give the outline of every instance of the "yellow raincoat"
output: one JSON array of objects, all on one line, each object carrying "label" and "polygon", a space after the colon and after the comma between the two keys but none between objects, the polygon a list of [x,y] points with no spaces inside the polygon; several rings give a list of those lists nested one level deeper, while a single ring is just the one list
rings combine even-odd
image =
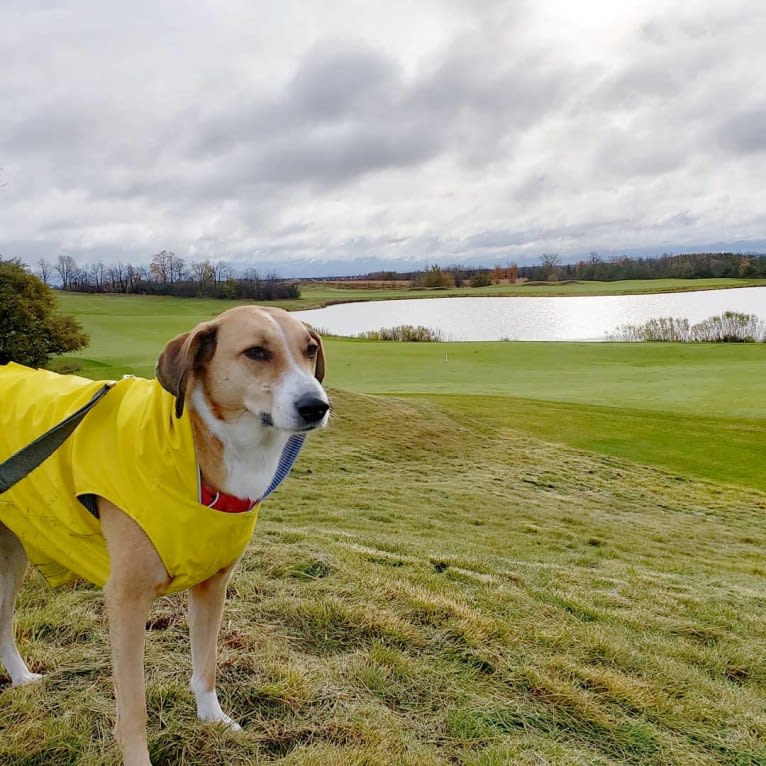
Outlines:
[{"label": "yellow raincoat", "polygon": [[[53,586],[78,577],[103,587],[109,573],[108,553],[98,519],[82,504],[91,496],[100,496],[114,503],[138,523],[155,546],[172,580],[169,592],[180,591],[205,580],[240,556],[251,538],[257,519],[257,507],[241,513],[225,513],[200,504],[199,475],[188,412],[179,419],[174,415],[175,399],[157,381],[131,377],[119,380],[54,454],[0,497],[0,520],[20,538],[32,563]],[[86,403],[104,383],[28,368],[13,363],[0,367],[0,463]]]}]

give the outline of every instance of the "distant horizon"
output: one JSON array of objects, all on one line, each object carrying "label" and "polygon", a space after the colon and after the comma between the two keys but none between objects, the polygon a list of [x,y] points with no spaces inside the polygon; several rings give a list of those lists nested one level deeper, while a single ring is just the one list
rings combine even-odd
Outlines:
[{"label": "distant horizon", "polygon": [[[456,258],[390,259],[363,257],[349,260],[328,258],[285,260],[281,261],[250,259],[207,258],[212,264],[224,262],[240,273],[245,269],[254,268],[262,278],[272,273],[282,279],[324,279],[357,277],[380,271],[403,273],[425,270],[435,264],[444,269],[462,267],[472,270],[492,269],[498,266],[505,268],[512,263],[526,267],[539,265],[543,254],[559,255],[559,265],[568,266],[589,259],[593,253],[603,261],[622,256],[634,259],[656,259],[666,255],[674,256],[707,253],[732,253],[736,255],[766,255],[766,240],[756,240],[748,242],[714,243],[692,247],[672,247],[664,246],[600,251],[594,250],[566,255],[552,250],[542,251],[538,255],[497,257],[492,260],[478,256],[460,259]],[[93,254],[61,253],[46,259],[53,265],[59,255],[71,255],[79,267],[87,267],[102,260],[107,266],[126,262],[119,259],[106,260],[92,257]],[[164,249],[160,247],[144,259],[130,261],[133,266],[148,267],[154,254]],[[186,266],[207,259],[189,257],[171,248],[164,248],[184,259]],[[40,255],[34,259],[19,258],[32,272],[36,272]],[[0,259],[13,259],[13,254],[0,252]]]}]

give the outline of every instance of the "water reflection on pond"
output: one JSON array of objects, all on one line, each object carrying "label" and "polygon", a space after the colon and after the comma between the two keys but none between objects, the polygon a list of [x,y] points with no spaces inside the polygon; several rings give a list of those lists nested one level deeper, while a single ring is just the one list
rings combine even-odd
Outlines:
[{"label": "water reflection on pond", "polygon": [[337,305],[315,310],[296,312],[296,316],[318,328],[332,334],[353,336],[363,332],[405,324],[425,326],[441,332],[445,340],[466,341],[470,340],[601,341],[623,324],[642,324],[650,319],[670,316],[688,319],[692,324],[728,310],[757,315],[766,321],[766,286],[706,291],[618,296],[537,297],[480,297],[378,301]]}]

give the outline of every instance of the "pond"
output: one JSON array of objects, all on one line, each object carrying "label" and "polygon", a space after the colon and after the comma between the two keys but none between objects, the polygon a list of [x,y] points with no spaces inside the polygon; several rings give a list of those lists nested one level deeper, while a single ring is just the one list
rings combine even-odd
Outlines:
[{"label": "pond", "polygon": [[693,324],[728,310],[755,315],[766,322],[766,286],[732,289],[616,296],[536,297],[479,297],[375,301],[335,305],[321,309],[296,312],[296,316],[322,331],[336,335],[353,336],[365,332],[407,324],[440,331],[444,340],[603,341],[623,324],[642,324],[650,319],[664,317],[686,318]]}]

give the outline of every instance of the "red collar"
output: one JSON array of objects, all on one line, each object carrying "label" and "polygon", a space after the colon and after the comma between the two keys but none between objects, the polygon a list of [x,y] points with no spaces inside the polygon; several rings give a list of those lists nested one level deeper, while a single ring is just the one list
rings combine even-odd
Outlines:
[{"label": "red collar", "polygon": [[257,500],[252,500],[248,498],[240,498],[217,491],[212,488],[203,481],[200,481],[200,500],[201,504],[216,510],[228,513],[241,513],[249,511],[257,504]]}]

